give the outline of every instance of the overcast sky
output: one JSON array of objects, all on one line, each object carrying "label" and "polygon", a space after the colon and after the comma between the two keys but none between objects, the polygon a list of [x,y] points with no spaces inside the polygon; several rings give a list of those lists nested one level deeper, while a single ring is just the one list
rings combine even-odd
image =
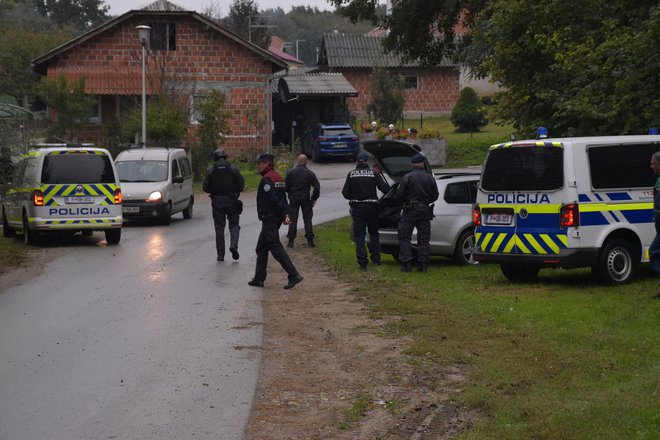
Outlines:
[{"label": "overcast sky", "polygon": [[[281,7],[285,12],[289,12],[292,6],[305,6],[316,7],[320,10],[335,10],[331,7],[326,0],[255,0],[261,10]],[[230,6],[234,0],[171,0],[169,1],[180,6],[188,10],[195,10],[200,13],[209,5],[214,4],[220,7],[220,12],[222,16],[227,15]],[[105,0],[105,4],[110,6],[110,15],[120,15],[132,9],[140,9],[149,4],[153,3],[153,1],[133,0]]]}]

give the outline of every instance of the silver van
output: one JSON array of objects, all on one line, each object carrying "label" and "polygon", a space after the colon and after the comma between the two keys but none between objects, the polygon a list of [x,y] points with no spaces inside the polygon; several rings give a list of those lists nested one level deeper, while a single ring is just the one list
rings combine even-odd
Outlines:
[{"label": "silver van", "polygon": [[189,159],[184,149],[180,148],[134,148],[119,153],[115,161],[123,193],[123,214],[125,219],[152,219],[168,226],[174,213],[182,212],[184,219],[192,218],[194,204],[192,171]]}]

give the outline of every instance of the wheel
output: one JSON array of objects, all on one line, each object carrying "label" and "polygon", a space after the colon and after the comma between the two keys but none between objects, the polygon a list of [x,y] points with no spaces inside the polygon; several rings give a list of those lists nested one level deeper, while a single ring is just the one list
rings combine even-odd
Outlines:
[{"label": "wheel", "polygon": [[3,236],[8,238],[13,237],[16,235],[16,231],[9,226],[5,211],[3,210],[2,216],[3,232]]},{"label": "wheel", "polygon": [[460,265],[474,265],[479,263],[473,259],[472,255],[475,244],[474,229],[469,229],[462,232],[457,241],[453,257],[453,258],[456,263]]},{"label": "wheel", "polygon": [[115,245],[119,243],[121,238],[121,229],[117,228],[118,229],[107,229],[105,230],[105,234],[106,242],[110,245]]},{"label": "wheel", "polygon": [[602,248],[597,264],[592,267],[592,272],[597,279],[603,283],[613,285],[624,284],[630,281],[634,276],[639,262],[633,256],[633,248],[627,241],[616,239],[608,242]]},{"label": "wheel", "polygon": [[161,217],[161,224],[165,225],[169,225],[171,223],[172,207],[171,202],[169,202],[167,206],[165,214]]},{"label": "wheel", "polygon": [[501,264],[500,267],[503,274],[506,278],[512,282],[531,282],[535,280],[537,276],[540,269],[540,266],[527,265],[518,263],[518,264],[510,264]]},{"label": "wheel", "polygon": [[38,244],[39,239],[39,235],[37,231],[30,230],[28,219],[26,214],[24,212],[23,219],[23,231],[24,243],[27,245],[34,245]]},{"label": "wheel", "polygon": [[184,219],[188,219],[192,218],[193,214],[193,209],[194,199],[195,198],[191,197],[188,206],[183,211],[183,215]]}]

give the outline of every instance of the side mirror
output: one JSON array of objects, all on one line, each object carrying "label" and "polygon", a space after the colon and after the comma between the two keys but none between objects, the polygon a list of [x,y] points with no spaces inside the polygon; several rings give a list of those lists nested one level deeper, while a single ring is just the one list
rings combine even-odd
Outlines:
[{"label": "side mirror", "polygon": [[172,178],[173,183],[178,184],[183,183],[184,179],[182,176],[176,176]]}]

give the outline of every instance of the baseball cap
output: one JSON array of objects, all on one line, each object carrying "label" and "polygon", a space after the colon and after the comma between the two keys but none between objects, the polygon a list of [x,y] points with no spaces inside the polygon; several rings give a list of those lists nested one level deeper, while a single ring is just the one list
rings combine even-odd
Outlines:
[{"label": "baseball cap", "polygon": [[258,163],[263,161],[274,162],[274,155],[270,153],[263,153],[259,154],[255,162]]},{"label": "baseball cap", "polygon": [[422,154],[418,153],[417,153],[411,157],[411,163],[420,163],[424,162],[424,157]]},{"label": "baseball cap", "polygon": [[369,158],[370,157],[366,154],[368,153],[361,152],[356,155],[356,161],[361,162],[366,162]]}]

